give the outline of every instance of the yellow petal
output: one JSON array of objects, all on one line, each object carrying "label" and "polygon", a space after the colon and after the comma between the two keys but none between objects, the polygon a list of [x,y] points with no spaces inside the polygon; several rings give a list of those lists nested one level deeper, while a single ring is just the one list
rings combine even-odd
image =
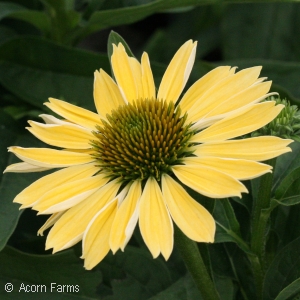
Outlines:
[{"label": "yellow petal", "polygon": [[294,140],[286,139],[282,139],[277,137],[271,136],[263,136],[261,137],[257,137],[245,139],[238,140],[234,140],[212,143],[208,143],[199,145],[195,147],[196,149],[194,153],[198,156],[208,156],[229,158],[244,159],[252,160],[257,161],[262,161],[270,159],[278,156],[282,154],[287,152],[291,152],[290,148],[285,146],[290,144]]},{"label": "yellow petal", "polygon": [[23,163],[17,163],[7,166],[3,173],[13,172],[18,173],[24,173],[35,172],[39,172],[51,169],[51,168],[42,167],[29,164],[25,162],[21,162]]},{"label": "yellow petal", "polygon": [[88,197],[92,194],[97,190],[107,183],[108,179],[104,174],[100,174],[95,176],[82,179],[66,183],[52,189],[45,194],[33,205],[32,209],[39,211],[38,215],[39,214],[51,214],[69,209],[82,201]]},{"label": "yellow petal", "polygon": [[205,92],[224,78],[230,76],[230,66],[220,66],[207,73],[207,74],[202,77],[192,85],[184,95],[180,103],[180,106],[183,112],[185,112],[189,110],[201,97]]},{"label": "yellow petal", "polygon": [[111,228],[109,244],[112,251],[114,253],[120,248],[124,249],[126,245],[132,234],[137,222],[138,218],[136,217],[132,219],[133,215],[137,211],[138,207],[138,201],[142,193],[141,182],[136,180],[134,181],[129,190],[127,195],[124,200],[121,204],[117,211],[116,215]]},{"label": "yellow petal", "polygon": [[[207,116],[195,122],[191,127],[192,130],[194,130],[198,131],[214,124],[218,121],[231,116],[235,114],[243,112],[248,106],[248,104],[245,105],[237,108],[231,111],[228,110],[228,111],[221,114],[216,114],[215,116],[215,113],[214,109],[211,113],[211,116],[207,117]],[[273,92],[264,95],[259,98],[256,98],[253,102],[249,104],[249,106],[251,105],[259,102],[266,98],[277,94],[278,93]],[[222,106],[222,109],[227,107],[226,106]]]},{"label": "yellow petal", "polygon": [[229,175],[237,179],[242,180],[247,180],[255,178],[269,172],[271,172],[272,168],[271,166],[256,162],[242,159],[234,159],[214,157],[184,157],[184,163],[189,166],[190,165],[198,165],[203,167],[207,166],[208,167]]},{"label": "yellow petal", "polygon": [[191,71],[194,63],[196,50],[197,42],[192,43],[192,39],[183,44],[180,48],[176,53],[172,59],[163,76],[158,92],[157,99],[167,100],[167,102],[172,101],[175,103],[179,97],[187,81]]},{"label": "yellow petal", "polygon": [[204,167],[197,165],[179,165],[174,167],[173,165],[172,170],[178,179],[183,183],[199,193],[211,198],[224,198],[228,197],[235,196],[241,197],[241,192],[248,192],[244,185],[234,178],[226,174],[216,170],[208,167]]},{"label": "yellow petal", "polygon": [[201,119],[192,125],[191,128],[193,130],[199,131],[200,130],[208,127],[214,124],[218,121],[223,119],[227,116],[225,115],[219,115],[208,118],[205,118]]},{"label": "yellow petal", "polygon": [[148,55],[146,52],[144,52],[141,59],[142,78],[143,96],[146,99],[154,99],[156,98],[155,85],[152,72]]},{"label": "yellow petal", "polygon": [[30,185],[15,197],[14,202],[22,204],[22,208],[29,207],[34,203],[41,197],[49,191],[66,183],[79,180],[85,178],[89,177],[95,174],[99,169],[92,164],[82,165],[69,167],[52,173],[39,179]]},{"label": "yellow petal", "polygon": [[107,205],[100,211],[96,214],[89,224],[83,236],[83,253],[82,258],[85,259],[84,263],[84,267],[88,270],[90,270],[94,267],[106,256],[110,249],[109,244],[109,237],[112,224],[116,213],[117,206],[117,202],[118,201],[114,200]]},{"label": "yellow petal", "polygon": [[241,111],[237,113],[232,114],[200,132],[192,137],[190,141],[202,143],[205,142],[220,141],[233,138],[239,136],[249,133],[258,129],[264,126],[275,118],[280,112],[284,107],[284,105],[279,105],[275,106],[275,101],[270,101],[252,105],[247,107]]},{"label": "yellow petal", "polygon": [[142,194],[140,201],[140,208],[139,225],[142,236],[154,259],[161,253],[167,261],[172,251],[173,247],[173,225],[170,216],[163,199],[162,193],[158,184],[154,178],[150,177],[147,181]]},{"label": "yellow petal", "polygon": [[[64,125],[68,125],[72,124],[74,125],[76,124],[63,120],[59,119],[51,115],[45,114],[40,114],[39,117],[41,117],[45,123],[45,124],[49,124]],[[79,126],[78,124],[77,126]]]},{"label": "yellow petal", "polygon": [[230,76],[228,76],[219,81],[204,93],[198,99],[193,106],[189,109],[188,114],[189,121],[195,121],[203,117],[216,107],[227,100],[227,99],[249,87],[250,86],[255,83],[260,73],[262,66],[242,70],[239,72]]},{"label": "yellow petal", "polygon": [[184,189],[184,188],[169,176],[166,174],[162,174],[162,188],[163,196],[172,217],[172,218],[176,224],[186,236],[195,241],[200,242],[206,242],[210,243],[214,242],[214,238],[216,227],[215,222],[211,214],[201,205],[192,198]]},{"label": "yellow petal", "polygon": [[58,150],[46,148],[26,148],[13,146],[8,148],[8,151],[13,153],[19,158],[25,162],[34,165],[42,167],[50,168],[54,168],[65,167],[74,165],[85,164],[94,161],[94,160],[89,154],[70,151]]},{"label": "yellow petal", "polygon": [[31,133],[44,142],[52,146],[68,148],[75,149],[86,149],[91,148],[90,142],[94,139],[94,135],[89,131],[79,126],[69,124],[69,125],[42,124],[34,121],[28,121],[31,127],[27,128]]},{"label": "yellow petal", "polygon": [[47,238],[46,245],[46,249],[53,248],[53,252],[57,252],[70,247],[75,244],[82,239],[83,234],[92,218],[108,203],[114,199],[120,187],[120,183],[115,180],[110,182],[98,190],[86,199],[75,206],[66,211],[63,215],[55,224],[50,231]]},{"label": "yellow petal", "polygon": [[70,121],[74,123],[82,126],[82,127],[94,130],[96,129],[96,124],[101,125],[100,116],[97,114],[90,111],[69,103],[64,101],[58,100],[53,98],[49,98],[50,103],[48,102],[44,103],[47,107],[59,115]]},{"label": "yellow petal", "polygon": [[56,213],[50,216],[42,227],[38,230],[37,235],[43,236],[44,231],[46,230],[55,224],[56,221],[63,215],[64,211],[61,212],[57,213]]},{"label": "yellow petal", "polygon": [[138,98],[144,98],[142,82],[142,74],[141,65],[136,58],[132,57],[128,57],[132,72],[134,76],[134,79],[136,84],[138,96]]},{"label": "yellow petal", "polygon": [[100,69],[100,72],[96,71],[94,74],[94,100],[96,108],[101,117],[102,118],[106,119],[106,114],[110,114],[112,110],[116,109],[120,106],[125,104],[125,103],[117,85],[113,80],[104,70]]},{"label": "yellow petal", "polygon": [[215,106],[205,117],[205,118],[226,113],[231,112],[244,106],[250,104],[258,103],[270,95],[267,94],[271,86],[272,81],[268,81],[262,83],[256,84],[249,87],[234,95],[218,105]]},{"label": "yellow petal", "polygon": [[117,46],[113,44],[113,53],[111,57],[111,62],[114,74],[121,93],[125,101],[130,102],[130,103],[134,100],[138,100],[138,88],[135,78],[139,75],[135,73],[131,66],[128,56],[123,45],[120,42]]}]

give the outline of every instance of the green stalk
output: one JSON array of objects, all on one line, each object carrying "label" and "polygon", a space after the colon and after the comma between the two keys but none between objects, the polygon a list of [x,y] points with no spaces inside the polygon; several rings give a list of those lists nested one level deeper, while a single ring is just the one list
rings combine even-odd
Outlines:
[{"label": "green stalk", "polygon": [[256,284],[258,299],[262,299],[262,291],[263,281],[265,273],[265,249],[267,236],[266,235],[266,229],[269,217],[268,209],[270,206],[271,197],[271,193],[273,178],[273,174],[276,162],[276,158],[270,160],[266,163],[273,167],[273,172],[264,175],[261,180],[257,197],[254,203],[253,210],[252,232],[251,247],[252,252],[255,254],[256,258],[251,260],[252,265]]},{"label": "green stalk", "polygon": [[218,294],[213,283],[205,266],[197,245],[194,241],[191,240],[182,233],[180,229],[179,230],[176,225],[174,229],[175,239],[175,244],[179,250],[181,254],[187,268],[194,280],[204,300],[216,300],[220,299]]}]

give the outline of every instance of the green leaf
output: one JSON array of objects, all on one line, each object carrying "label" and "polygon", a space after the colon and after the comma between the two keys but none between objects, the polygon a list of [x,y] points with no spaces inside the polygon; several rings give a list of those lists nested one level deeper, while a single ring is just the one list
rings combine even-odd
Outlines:
[{"label": "green leaf", "polygon": [[60,44],[65,45],[70,45],[74,44],[74,34],[76,31],[80,21],[81,21],[81,14],[74,9],[75,4],[73,0],[63,0],[59,1],[45,0],[40,0],[44,4],[47,15],[51,22],[51,29],[49,33],[49,38],[54,41]]},{"label": "green leaf", "polygon": [[230,263],[230,258],[227,254],[225,246],[229,244],[221,243],[214,243],[210,245],[209,244],[208,250],[209,248],[209,254],[211,263],[211,267],[213,271],[213,273],[220,277],[227,277],[234,278],[234,274],[232,270],[231,261]]},{"label": "green leaf", "polygon": [[[288,207],[284,205],[278,205],[271,215],[271,228],[275,235],[275,244],[272,246],[273,250],[269,251],[271,255],[276,256],[276,249],[281,249],[288,244],[294,240],[300,237],[299,217],[300,213],[300,205],[296,205]],[[276,243],[278,244],[276,247]]]},{"label": "green leaf", "polygon": [[244,252],[235,244],[231,243],[226,243],[222,245],[226,251],[228,258],[230,262],[232,271],[234,275],[233,278],[234,278],[240,293],[240,294],[244,296],[240,299],[247,299],[252,300],[256,299],[255,288],[252,271],[252,267]]},{"label": "green leaf", "polygon": [[0,42],[1,44],[9,40],[10,39],[17,37],[17,35],[18,35],[16,31],[6,26],[2,26],[1,24],[0,29]]},{"label": "green leaf", "polygon": [[299,40],[294,38],[300,34],[300,22],[299,24],[300,8],[298,3],[271,3],[275,1],[269,1],[269,3],[245,3],[231,4],[226,7],[224,11],[222,26],[223,42],[223,51],[225,59],[234,59],[241,58],[245,59],[258,58],[272,59],[290,61],[296,61],[300,59]]},{"label": "green leaf", "polygon": [[[169,9],[171,13],[175,11],[179,12],[183,11],[179,8],[184,8],[184,11],[189,10],[196,6],[214,4],[219,4],[223,2],[236,2],[233,0],[184,0],[180,1],[176,0],[154,0],[149,3],[120,8],[97,11],[91,15],[90,19],[87,21],[87,25],[78,33],[78,39],[80,39],[87,35],[92,33],[103,29],[120,25],[129,24],[136,22],[145,18],[155,13],[160,12],[168,12]],[[263,0],[256,0],[256,2],[263,2]]]},{"label": "green leaf", "polygon": [[226,279],[226,277],[214,276],[214,280],[216,287],[217,290],[221,300],[234,300],[235,298],[235,288],[232,279],[227,277]]},{"label": "green leaf", "polygon": [[195,5],[202,5],[213,4],[219,2],[219,0],[186,0],[182,1],[172,0],[156,0],[149,3],[121,8],[111,9],[98,11],[92,14],[85,27],[79,32],[78,37],[80,39],[96,31],[115,26],[134,23],[147,17],[157,12],[165,11],[169,9],[181,8],[190,6]]},{"label": "green leaf", "polygon": [[88,21],[87,25],[79,32],[80,38],[82,38],[96,31],[102,30],[109,27],[127,24],[133,23],[142,19],[154,13],[162,8],[169,8],[169,5],[165,5],[164,2],[171,2],[169,1],[165,1],[157,0],[147,4],[129,7],[122,8],[97,11],[93,13]]},{"label": "green leaf", "polygon": [[300,238],[297,238],[281,250],[275,258],[266,273],[264,282],[263,295],[264,295],[263,299],[268,300],[273,300],[279,295],[281,291],[296,280],[300,278],[300,258],[299,254],[300,242]]},{"label": "green leaf", "polygon": [[[13,232],[18,222],[18,220],[22,212],[18,209],[20,205],[12,202],[15,196],[34,181],[40,177],[45,175],[45,172],[39,172],[37,173],[5,173],[2,177],[0,188],[0,251],[5,246],[9,238]],[[0,152],[7,152],[6,146],[18,145],[26,147],[38,147],[44,145],[36,139],[29,135],[24,135],[18,136],[10,131],[10,134],[5,137],[1,136],[1,130],[0,133],[0,137],[2,137],[6,144],[1,144]],[[5,167],[16,162],[16,158],[12,154],[8,156],[6,153],[1,158],[1,167]]]},{"label": "green leaf", "polygon": [[20,5],[12,3],[4,2],[5,3],[0,3],[0,20],[3,18],[7,17],[16,19],[21,20],[27,22],[31,24],[46,34],[50,31],[51,25],[50,20],[47,15],[43,12],[42,11],[30,10]]},{"label": "green leaf", "polygon": [[284,202],[284,198],[286,198],[296,194],[297,195],[299,195],[300,191],[298,188],[300,184],[297,184],[297,182],[300,178],[300,166],[289,173],[281,182],[275,193],[275,195],[276,199],[282,201],[280,202]]},{"label": "green leaf", "polygon": [[[73,251],[68,251],[53,255],[31,255],[21,252],[10,247],[6,247],[0,254],[0,262],[1,268],[0,283],[2,287],[0,291],[0,295],[1,299],[27,299],[26,294],[31,296],[30,299],[41,299],[41,294],[43,299],[96,299],[96,292],[97,286],[101,281],[102,276],[99,271],[90,272],[84,270],[82,261],[75,256]],[[7,283],[12,283],[14,290],[10,293],[6,293],[3,287]],[[38,289],[38,293],[30,292],[27,293],[28,289]]]},{"label": "green leaf", "polygon": [[284,289],[279,293],[275,300],[287,300],[291,298],[289,297],[300,295],[300,278],[298,278],[298,279],[294,281],[290,284]]},{"label": "green leaf", "polygon": [[1,2],[0,5],[0,20],[12,14],[13,13],[24,10],[26,10],[26,8],[25,7],[14,3],[8,2]]},{"label": "green leaf", "polygon": [[46,35],[48,34],[51,29],[51,23],[49,18],[45,13],[41,11],[27,10],[21,10],[23,11],[18,11],[10,14],[9,17],[12,18],[24,21],[29,23],[37,28]]},{"label": "green leaf", "polygon": [[36,38],[20,38],[11,40],[4,44],[0,45],[0,83],[12,93],[29,103],[38,107],[43,107],[43,103],[50,97],[58,98],[91,110],[95,110],[93,99],[93,74],[95,69],[102,68],[107,71],[109,70],[109,64],[106,56],[61,46],[48,41]]},{"label": "green leaf", "polygon": [[59,1],[53,0],[39,0],[46,6],[51,7],[51,8],[56,10],[57,11],[67,11],[73,9],[74,9],[74,0],[63,0]]},{"label": "green leaf", "polygon": [[300,144],[299,142],[295,142],[289,145],[293,151],[280,156],[276,159],[276,164],[274,172],[273,186],[273,190],[277,190],[279,186],[288,175],[294,170],[300,167]]},{"label": "green leaf", "polygon": [[192,37],[199,42],[197,48],[196,57],[198,58],[203,57],[208,54],[217,49],[221,41],[219,26],[220,13],[219,13],[219,5],[208,5],[206,6],[199,6],[185,13],[173,14],[171,19],[168,23],[167,27],[157,29],[148,39],[144,48],[147,52],[152,60],[164,62],[170,61],[174,54],[179,48],[184,43]]},{"label": "green leaf", "polygon": [[19,130],[18,125],[12,117],[7,114],[1,109],[0,110],[0,141],[1,139],[0,148],[0,182],[3,176],[3,172],[7,166],[7,162],[9,154],[7,150],[7,147],[11,146],[14,142],[17,137],[18,131]]},{"label": "green leaf", "polygon": [[[240,235],[240,227],[235,215],[235,213],[233,209],[229,200],[227,199],[221,199],[223,200],[217,201],[219,203],[215,205],[215,213],[217,216],[219,221],[229,229],[239,235]],[[222,210],[222,213],[219,211]]]},{"label": "green leaf", "polygon": [[6,181],[6,175],[3,175],[3,171],[4,171],[8,164],[9,152],[8,154],[7,148],[15,143],[18,134],[18,130],[17,123],[8,115],[1,110],[0,111],[0,141],[1,139],[0,148],[0,212],[0,250],[4,247],[8,239],[16,225],[19,212],[17,206],[12,206],[12,197],[9,197],[9,194],[13,192],[13,185],[9,188]]},{"label": "green leaf", "polygon": [[201,300],[203,299],[200,293],[195,285],[193,280],[189,274],[187,274],[176,282],[174,283],[168,288],[157,295],[153,297],[152,297],[148,300],[164,300],[168,299],[177,300]]},{"label": "green leaf", "polygon": [[[106,284],[111,284],[113,295],[107,298],[113,300],[119,300],[146,299],[158,293],[171,285],[171,277],[169,271],[164,263],[159,259],[153,259],[148,250],[141,249],[127,246],[124,252],[117,252],[116,255],[108,254],[103,261],[99,264],[97,268],[102,271],[104,277],[103,279]],[[131,286],[130,290],[127,286]]]},{"label": "green leaf", "polygon": [[237,244],[243,251],[249,254],[252,254],[248,246],[245,241],[241,237],[239,224],[237,220],[233,209],[228,199],[224,199],[216,201],[213,215],[215,219],[217,225],[217,229],[215,239],[215,243],[229,242],[233,242]]},{"label": "green leaf", "polygon": [[113,52],[113,44],[117,45],[120,43],[122,43],[124,47],[127,54],[132,57],[135,57],[130,48],[124,39],[117,33],[113,31],[111,31],[108,38],[107,51],[109,59],[112,56]]}]

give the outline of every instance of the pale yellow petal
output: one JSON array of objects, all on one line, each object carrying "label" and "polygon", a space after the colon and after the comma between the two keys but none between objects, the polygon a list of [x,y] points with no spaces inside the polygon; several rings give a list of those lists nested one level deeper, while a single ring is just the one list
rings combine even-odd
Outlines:
[{"label": "pale yellow petal", "polygon": [[84,267],[88,270],[90,270],[94,267],[106,256],[110,249],[109,244],[109,237],[112,224],[116,213],[117,206],[117,202],[118,201],[114,200],[107,205],[100,211],[96,214],[89,224],[83,236],[83,253],[81,257],[85,259],[84,263]]},{"label": "pale yellow petal", "polygon": [[215,222],[211,214],[201,205],[197,202],[185,191],[183,187],[174,180],[167,174],[162,174],[162,188],[163,196],[173,220],[180,229],[186,236],[195,241],[200,242],[206,242],[210,243],[214,242],[214,238],[216,227]]},{"label": "pale yellow petal", "polygon": [[137,59],[133,57],[128,57],[129,61],[136,85],[137,89],[138,98],[144,98],[143,88],[142,81],[142,72],[141,65]]},{"label": "pale yellow petal", "polygon": [[52,173],[41,178],[36,181],[30,185],[17,195],[13,201],[14,202],[22,204],[22,208],[29,207],[33,204],[41,197],[49,191],[53,189],[69,182],[76,181],[82,179],[87,178],[95,174],[99,169],[92,164],[84,164],[86,165],[81,165],[69,167]]},{"label": "pale yellow petal", "polygon": [[240,180],[247,180],[255,178],[269,172],[271,172],[272,168],[271,166],[260,163],[253,161],[241,159],[234,159],[214,157],[209,157],[188,157],[184,158],[184,164],[188,165],[199,165],[199,166],[212,168]]},{"label": "pale yellow petal", "polygon": [[41,228],[38,230],[37,235],[43,236],[44,235],[44,231],[46,230],[55,224],[56,221],[63,215],[64,211],[58,213],[56,213],[50,216]]},{"label": "pale yellow petal", "polygon": [[230,76],[230,66],[221,66],[212,70],[202,77],[192,85],[184,95],[180,103],[180,106],[183,112],[185,112],[189,110],[201,97],[205,92],[221,80],[226,77]]},{"label": "pale yellow petal", "polygon": [[273,120],[280,112],[284,107],[284,105],[279,105],[275,106],[275,101],[269,101],[261,103],[252,105],[237,113],[229,115],[229,116],[217,122],[209,127],[198,133],[191,138],[191,141],[201,143],[205,142],[220,141],[237,137],[242,135],[247,134],[260,128],[264,126]]},{"label": "pale yellow petal", "polygon": [[266,98],[278,94],[274,92],[263,95],[259,98],[256,99],[251,103],[238,108],[232,111],[229,111],[222,114],[219,114],[208,117],[205,117],[197,121],[193,124],[192,123],[191,129],[194,130],[198,131],[214,124],[218,121],[231,116],[241,113],[250,106],[263,100]]},{"label": "pale yellow petal", "polygon": [[124,100],[121,94],[117,85],[114,81],[104,70],[100,69],[101,72],[95,71],[94,76],[94,100],[96,108],[99,114],[102,118],[106,119],[106,114],[111,114],[111,111],[125,104]]},{"label": "pale yellow petal", "polygon": [[272,82],[268,81],[257,84],[253,85],[230,97],[214,107],[212,107],[211,111],[204,117],[207,118],[213,116],[227,113],[235,110],[246,105],[251,104],[257,103],[261,101],[267,97],[269,97],[268,90],[269,92]]},{"label": "pale yellow petal", "polygon": [[34,165],[24,162],[20,163],[17,163],[7,166],[3,173],[13,172],[16,173],[24,173],[35,172],[39,172],[51,169],[51,168],[42,167]]},{"label": "pale yellow petal", "polygon": [[47,238],[46,245],[46,249],[53,248],[53,253],[70,247],[82,239],[83,234],[93,217],[108,203],[114,199],[119,189],[121,184],[115,180],[108,183],[83,201],[66,211],[63,215],[55,224],[50,231]]},{"label": "pale yellow petal", "polygon": [[140,201],[140,208],[139,225],[142,236],[154,259],[161,253],[167,261],[172,251],[173,247],[173,225],[168,211],[164,202],[162,193],[158,184],[154,178],[150,177],[147,181],[142,194]]},{"label": "pale yellow petal", "polygon": [[117,46],[113,44],[113,53],[111,57],[111,62],[113,71],[119,88],[124,100],[131,103],[134,100],[138,100],[138,88],[137,84],[135,80],[135,74],[132,69],[129,60],[128,56],[123,45],[120,42]]},{"label": "pale yellow petal", "polygon": [[156,97],[155,85],[153,76],[152,72],[148,55],[146,52],[144,52],[141,59],[142,79],[143,95],[145,99],[155,99]]},{"label": "pale yellow petal", "polygon": [[[61,120],[51,115],[45,114],[40,114],[39,117],[41,117],[45,123],[46,124],[51,124],[62,125],[66,125],[73,124],[64,120]],[[77,126],[79,126],[78,124]]]},{"label": "pale yellow petal", "polygon": [[235,74],[226,77],[219,81],[209,89],[201,95],[191,108],[188,111],[188,121],[195,121],[200,119],[205,116],[211,111],[229,98],[238,93],[242,91],[255,83],[261,71],[261,66],[242,70]]},{"label": "pale yellow petal", "polygon": [[[114,253],[120,248],[124,249],[124,245],[131,236],[126,235],[126,229],[132,216],[137,208],[139,199],[142,193],[141,182],[136,180],[134,181],[129,190],[127,195],[124,200],[121,204],[117,211],[116,215],[111,228],[109,244],[112,251]],[[134,224],[132,224],[129,234],[133,235],[132,234],[136,224],[137,218]]]},{"label": "pale yellow petal", "polygon": [[58,150],[46,148],[25,148],[16,146],[8,147],[8,151],[13,153],[19,158],[25,162],[41,167],[52,168],[66,167],[74,165],[85,164],[94,161],[94,160],[89,154],[70,151]]},{"label": "pale yellow petal", "polygon": [[245,186],[236,179],[226,174],[216,170],[208,167],[204,167],[197,165],[178,165],[172,167],[172,170],[178,179],[183,183],[188,186],[192,189],[199,193],[211,198],[224,198],[228,197],[235,196],[241,197],[241,192],[248,192]]},{"label": "pale yellow petal", "polygon": [[172,59],[163,76],[158,92],[157,99],[164,100],[168,102],[172,101],[175,103],[179,97],[187,81],[191,71],[194,63],[196,50],[197,42],[192,43],[191,39],[181,46]]},{"label": "pale yellow petal", "polygon": [[51,214],[69,209],[82,201],[87,198],[97,190],[107,183],[109,179],[103,174],[100,174],[95,176],[82,179],[66,183],[52,189],[45,194],[33,205],[32,209],[39,211],[38,215],[39,214]]},{"label": "pale yellow petal", "polygon": [[227,116],[225,115],[218,115],[208,118],[204,118],[198,121],[191,126],[191,129],[197,131],[201,130],[210,126],[214,124],[218,121],[223,119]]},{"label": "pale yellow petal", "polygon": [[258,137],[238,140],[232,140],[220,142],[202,144],[195,147],[196,149],[194,153],[198,156],[207,156],[229,158],[244,159],[258,161],[262,161],[270,159],[278,156],[282,154],[287,152],[291,152],[291,148],[287,147],[293,140],[287,139],[282,139],[277,137],[271,136],[264,136]]},{"label": "pale yellow petal", "polygon": [[43,124],[32,121],[28,121],[31,126],[26,128],[39,139],[48,144],[53,146],[65,148],[76,149],[86,149],[91,148],[91,140],[95,139],[91,131],[75,125],[70,124],[66,125]]},{"label": "pale yellow petal", "polygon": [[82,127],[94,130],[96,129],[96,124],[101,125],[100,116],[97,114],[85,109],[69,103],[67,102],[52,98],[49,98],[50,103],[48,102],[44,103],[47,107],[59,115],[70,121],[74,123],[82,126]]}]

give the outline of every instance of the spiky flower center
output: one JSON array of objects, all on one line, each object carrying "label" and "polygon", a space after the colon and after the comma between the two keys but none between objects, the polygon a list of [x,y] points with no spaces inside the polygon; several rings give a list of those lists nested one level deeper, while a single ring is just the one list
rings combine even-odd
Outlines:
[{"label": "spiky flower center", "polygon": [[172,165],[180,164],[183,157],[191,155],[191,144],[188,139],[195,133],[190,129],[190,125],[185,125],[187,115],[181,116],[181,111],[179,106],[175,107],[173,102],[167,103],[165,101],[153,99],[141,99],[128,104],[121,106],[109,115],[107,115],[107,121],[102,120],[102,126],[97,126],[97,131],[93,132],[97,139],[92,141],[94,152],[93,156],[97,160],[99,168],[105,173],[112,178],[119,178],[124,182],[139,179],[143,180],[149,178],[150,176],[155,177],[159,182],[162,173],[170,173]]}]

